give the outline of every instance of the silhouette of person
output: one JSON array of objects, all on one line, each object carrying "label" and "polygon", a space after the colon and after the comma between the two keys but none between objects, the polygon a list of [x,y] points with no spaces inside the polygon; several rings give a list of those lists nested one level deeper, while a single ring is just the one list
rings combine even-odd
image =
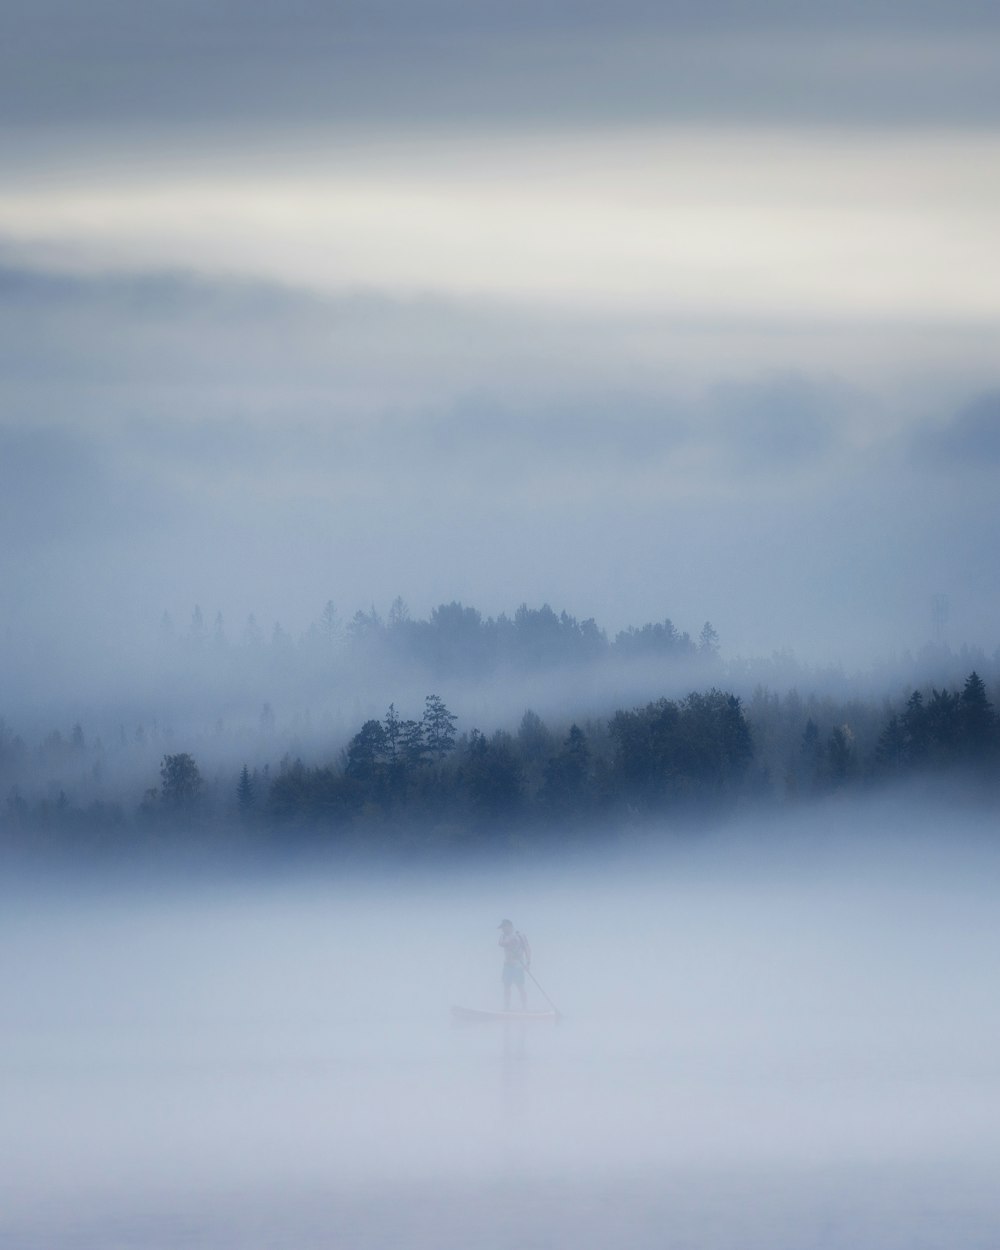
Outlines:
[{"label": "silhouette of person", "polygon": [[525,937],[515,929],[512,920],[504,919],[498,927],[501,931],[498,943],[505,953],[502,974],[502,981],[504,992],[504,1011],[510,1011],[511,987],[517,985],[522,1011],[527,1007],[525,980],[525,971],[530,968],[531,954],[529,945]]}]

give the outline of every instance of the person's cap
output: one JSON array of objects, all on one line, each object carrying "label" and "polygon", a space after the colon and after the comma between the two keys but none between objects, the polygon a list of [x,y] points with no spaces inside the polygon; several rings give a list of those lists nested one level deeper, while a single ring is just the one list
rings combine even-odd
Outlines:
[{"label": "person's cap", "polygon": [[497,926],[498,928],[513,927],[512,921],[508,919],[505,919]]}]

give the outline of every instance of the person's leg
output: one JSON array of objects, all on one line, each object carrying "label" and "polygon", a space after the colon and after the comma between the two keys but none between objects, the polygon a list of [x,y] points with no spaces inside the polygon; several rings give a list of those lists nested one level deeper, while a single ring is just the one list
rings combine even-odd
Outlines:
[{"label": "person's leg", "polygon": [[516,965],[513,974],[513,978],[518,988],[519,995],[522,1011],[526,1009],[527,1004],[525,982],[525,972],[523,967]]}]

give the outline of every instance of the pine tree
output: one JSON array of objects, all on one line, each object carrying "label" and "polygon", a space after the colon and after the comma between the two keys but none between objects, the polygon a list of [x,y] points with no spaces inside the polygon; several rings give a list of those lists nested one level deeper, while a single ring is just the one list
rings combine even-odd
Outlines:
[{"label": "pine tree", "polygon": [[719,635],[710,622],[706,621],[700,633],[698,647],[699,653],[705,657],[714,658],[719,654]]},{"label": "pine tree", "polygon": [[350,742],[347,749],[346,771],[349,776],[361,782],[369,783],[375,781],[386,757],[386,731],[380,722],[372,719],[366,722]]},{"label": "pine tree", "polygon": [[908,760],[906,734],[899,716],[893,713],[880,736],[876,747],[875,756],[876,768],[879,773],[886,776],[897,776],[905,770]]},{"label": "pine tree", "polygon": [[196,803],[202,787],[202,778],[196,762],[190,754],[186,753],[164,755],[160,771],[162,799],[165,805],[179,811],[192,809]]},{"label": "pine tree", "polygon": [[591,759],[590,749],[584,732],[574,722],[559,754],[549,760],[545,769],[545,781],[541,797],[545,806],[557,813],[568,814],[586,806],[589,796],[589,779]]},{"label": "pine tree", "polygon": [[408,766],[415,767],[425,763],[427,758],[427,746],[424,735],[424,726],[421,721],[407,720],[400,723],[400,750],[403,758]]},{"label": "pine tree", "polygon": [[963,754],[968,760],[982,760],[994,752],[997,736],[997,720],[982,680],[974,670],[966,680],[960,699],[961,734]]},{"label": "pine tree", "polygon": [[255,786],[246,763],[241,771],[237,787],[237,799],[240,815],[245,819],[250,813],[255,803]]},{"label": "pine tree", "polygon": [[398,759],[402,730],[402,724],[396,711],[394,704],[390,704],[383,723],[386,747],[386,755],[390,765],[395,765]]},{"label": "pine tree", "polygon": [[922,695],[919,691],[914,691],[910,696],[901,717],[901,724],[905,741],[906,763],[911,766],[919,765],[926,759],[929,750],[930,740],[927,712]]},{"label": "pine tree", "polygon": [[449,712],[442,699],[436,695],[428,695],[425,700],[425,710],[423,718],[424,737],[428,750],[434,759],[439,761],[453,749],[455,744],[455,726],[458,718]]}]

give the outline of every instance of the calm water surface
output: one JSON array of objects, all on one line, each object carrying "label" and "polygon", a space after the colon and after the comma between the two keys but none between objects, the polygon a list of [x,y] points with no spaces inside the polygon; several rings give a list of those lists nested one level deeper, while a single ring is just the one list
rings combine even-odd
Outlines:
[{"label": "calm water surface", "polygon": [[[710,852],[642,871],[552,873],[542,882],[482,878],[347,889],[322,881],[218,889],[16,894],[4,916],[0,1160],[0,1246],[18,1250],[265,1247],[448,1250],[459,1247],[824,1248],[996,1247],[1000,1212],[1000,1031],[995,990],[1000,953],[997,854],[980,843],[958,859],[931,849],[858,853],[845,868],[824,855],[760,872]],[[533,940],[537,976],[567,1016],[561,1024],[452,1025],[450,1002],[493,1007],[500,993],[495,923],[510,912]]]}]

